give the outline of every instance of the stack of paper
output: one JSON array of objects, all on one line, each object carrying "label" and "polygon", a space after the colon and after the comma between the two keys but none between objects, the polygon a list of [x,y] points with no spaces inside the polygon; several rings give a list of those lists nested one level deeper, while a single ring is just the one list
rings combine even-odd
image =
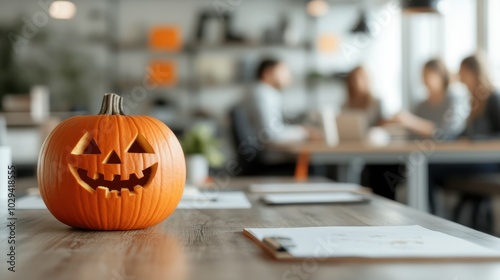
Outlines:
[{"label": "stack of paper", "polygon": [[[439,232],[430,230],[415,224],[414,226],[388,226],[328,227],[284,228],[253,228],[243,229],[246,235],[258,242],[262,242],[264,238],[273,237],[286,238],[295,245],[287,248],[288,258],[335,258],[356,259],[360,258],[381,259],[418,259],[422,258],[441,259],[454,259],[459,258],[470,259],[483,258],[500,260],[500,252]],[[272,253],[272,249],[264,247]]]}]

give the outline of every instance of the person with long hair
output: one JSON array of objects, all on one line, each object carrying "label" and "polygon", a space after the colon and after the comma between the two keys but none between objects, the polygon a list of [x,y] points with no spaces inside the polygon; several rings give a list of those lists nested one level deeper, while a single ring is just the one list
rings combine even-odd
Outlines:
[{"label": "person with long hair", "polygon": [[[500,94],[494,87],[490,79],[486,63],[481,55],[472,55],[464,59],[461,63],[459,74],[460,80],[468,88],[470,99],[470,112],[467,118],[466,127],[460,136],[472,139],[481,139],[500,138]],[[497,164],[487,163],[475,163],[473,164],[433,164],[429,166],[429,189],[432,190],[443,184],[449,178],[455,176],[477,175],[498,172],[499,169]]]},{"label": "person with long hair", "polygon": [[364,112],[367,117],[369,126],[373,126],[380,125],[382,118],[382,109],[380,100],[373,96],[371,91],[369,77],[367,71],[361,66],[357,66],[349,73],[346,79],[347,99],[343,107],[343,110],[355,110]]},{"label": "person with long hair", "polygon": [[[468,111],[468,104],[465,92],[459,92],[456,88],[451,86],[451,78],[446,66],[440,59],[433,59],[424,64],[422,74],[423,82],[427,90],[427,97],[424,101],[420,102],[412,112],[403,111],[397,114],[391,119],[383,121],[388,124],[398,124],[410,132],[411,138],[428,139],[453,139],[459,136],[464,129]],[[372,187],[375,193],[393,199],[395,198],[395,187],[405,178],[405,174],[401,174],[402,169],[396,165],[370,165],[365,169],[364,176],[364,184]],[[431,208],[433,208],[432,190],[430,192]]]},{"label": "person with long hair", "polygon": [[427,98],[418,104],[412,113],[404,111],[396,115],[392,120],[393,123],[398,123],[409,131],[414,138],[424,138],[455,139],[462,132],[465,127],[467,115],[469,108],[465,93],[458,91],[450,86],[451,82],[450,74],[446,66],[442,60],[438,59],[432,59],[425,64],[423,68],[423,79],[427,92]]},{"label": "person with long hair", "polygon": [[486,63],[481,55],[473,55],[464,59],[461,64],[459,75],[462,82],[466,85],[469,90],[471,101],[471,111],[467,123],[467,127],[463,135],[470,138],[495,138],[500,137],[500,93],[494,87],[490,78]]}]

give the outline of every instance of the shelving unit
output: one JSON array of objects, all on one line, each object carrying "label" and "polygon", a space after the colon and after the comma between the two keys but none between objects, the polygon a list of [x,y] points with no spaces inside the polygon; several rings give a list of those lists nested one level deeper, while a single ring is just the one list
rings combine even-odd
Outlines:
[{"label": "shelving unit", "polygon": [[[136,30],[142,30],[137,36],[128,39],[115,37],[109,44],[110,53],[114,56],[116,71],[115,77],[111,79],[114,90],[129,95],[134,87],[141,86],[143,82],[145,71],[137,68],[146,67],[151,60],[170,60],[177,61],[177,77],[178,81],[175,85],[159,86],[154,89],[156,96],[167,100],[184,104],[189,103],[188,108],[183,107],[182,112],[188,114],[195,111],[199,108],[211,108],[205,102],[214,98],[207,96],[227,96],[228,92],[241,92],[240,97],[253,81],[253,70],[261,57],[268,56],[286,57],[292,60],[291,67],[294,72],[295,80],[291,91],[300,92],[307,95],[308,107],[317,106],[317,89],[316,84],[308,81],[311,72],[315,72],[316,50],[315,41],[317,22],[314,18],[308,16],[305,9],[302,9],[304,18],[308,32],[307,36],[300,38],[289,44],[283,43],[270,43],[282,41],[264,34],[267,29],[279,29],[280,21],[262,27],[262,30],[257,32],[257,28],[247,29],[243,26],[236,27],[240,33],[244,33],[247,38],[240,42],[225,42],[224,38],[218,43],[197,42],[195,32],[182,32],[184,45],[178,52],[159,51],[150,49],[147,36],[141,35],[148,32],[148,25],[141,26]],[[232,59],[235,65],[234,69],[241,74],[231,75],[233,79],[220,83],[204,83],[197,68],[197,63],[202,56],[213,56],[211,55]],[[199,19],[195,17],[192,24],[186,24],[186,21],[179,20],[179,28],[190,28],[194,30],[193,25]],[[119,0],[112,1],[122,9],[127,4]],[[256,39],[255,34],[262,34],[261,40]],[[219,115],[223,112],[218,109],[214,109]],[[237,21],[238,16],[237,12],[233,23]],[[133,65],[132,69],[126,66]],[[293,29],[293,24],[288,26]],[[121,38],[128,41],[120,41]],[[166,19],[165,24],[169,24]]]}]

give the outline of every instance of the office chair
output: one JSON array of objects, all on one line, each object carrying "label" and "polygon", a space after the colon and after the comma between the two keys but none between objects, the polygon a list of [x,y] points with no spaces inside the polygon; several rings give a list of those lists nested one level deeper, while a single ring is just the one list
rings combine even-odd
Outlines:
[{"label": "office chair", "polygon": [[257,135],[252,128],[245,111],[240,106],[236,106],[231,110],[229,115],[230,119],[230,124],[231,134],[237,157],[237,161],[242,171],[237,175],[241,176],[264,175],[291,176],[294,174],[295,163],[272,164],[268,164],[263,161],[263,150],[256,148],[253,149],[252,154],[255,155],[251,157],[240,152],[238,149],[244,145],[248,148],[251,148],[249,139]]},{"label": "office chair", "polygon": [[[468,204],[472,206],[472,210],[470,223],[471,227],[492,233],[500,234],[500,173],[493,173],[489,174],[485,174],[454,177],[446,181],[444,185],[445,189],[460,192],[460,199],[453,211],[453,220],[457,222],[459,221],[465,208]],[[480,225],[481,217],[483,217],[483,223],[486,225]]]}]

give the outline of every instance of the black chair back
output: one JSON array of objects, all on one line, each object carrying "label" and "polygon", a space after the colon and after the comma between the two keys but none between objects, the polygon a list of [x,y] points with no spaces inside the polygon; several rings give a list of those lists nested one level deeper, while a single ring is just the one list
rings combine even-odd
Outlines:
[{"label": "black chair back", "polygon": [[242,169],[242,172],[238,175],[252,175],[258,173],[262,164],[262,152],[256,144],[255,141],[257,135],[252,128],[245,110],[239,105],[230,110],[230,120],[231,136],[232,136],[238,163]]}]

